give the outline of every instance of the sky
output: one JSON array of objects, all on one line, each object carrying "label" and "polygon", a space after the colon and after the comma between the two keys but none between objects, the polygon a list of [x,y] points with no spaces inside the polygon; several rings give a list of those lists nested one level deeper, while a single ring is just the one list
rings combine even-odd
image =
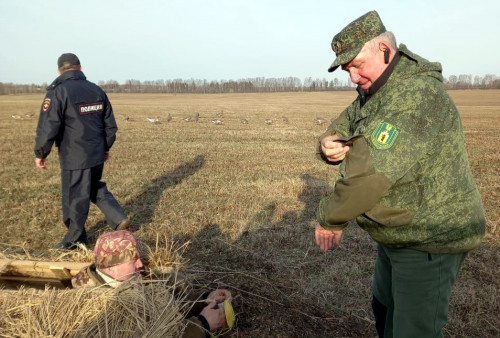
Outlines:
[{"label": "sky", "polygon": [[122,83],[130,79],[146,81],[177,79],[235,80],[259,77],[272,78],[297,77],[303,81],[306,77],[347,80],[348,74],[339,69],[333,73],[326,72],[335,57],[330,45],[333,36],[353,20],[371,10],[377,10],[386,28],[394,33],[398,44],[403,43],[413,52],[431,61],[441,61],[444,76],[467,74],[483,76],[487,74],[500,75],[500,24],[498,20],[500,0],[434,0],[406,1],[402,0],[352,1],[322,0],[137,0],[97,0],[74,1],[52,0],[0,0],[0,83],[37,84],[50,83],[57,75],[57,59],[62,53],[71,52],[79,56],[85,76],[92,82],[115,80]]}]

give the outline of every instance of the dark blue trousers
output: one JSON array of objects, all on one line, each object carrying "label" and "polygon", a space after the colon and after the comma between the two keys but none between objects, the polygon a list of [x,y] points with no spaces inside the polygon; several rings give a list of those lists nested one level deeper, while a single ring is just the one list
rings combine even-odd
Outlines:
[{"label": "dark blue trousers", "polygon": [[122,208],[112,194],[108,190],[105,182],[101,181],[104,165],[102,164],[91,168],[78,170],[61,170],[62,194],[62,203],[63,221],[68,229],[61,243],[64,247],[70,247],[76,242],[86,243],[87,239],[85,228],[85,223],[87,219],[90,206],[90,202],[94,203],[101,211],[105,216],[108,224],[114,229],[122,221],[127,218]]}]

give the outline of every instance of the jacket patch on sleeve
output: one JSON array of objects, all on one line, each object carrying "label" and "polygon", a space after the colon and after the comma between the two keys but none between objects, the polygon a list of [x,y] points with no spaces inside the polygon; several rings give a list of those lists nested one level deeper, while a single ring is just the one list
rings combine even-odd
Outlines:
[{"label": "jacket patch on sleeve", "polygon": [[42,109],[45,113],[46,112],[49,110],[51,102],[51,99],[49,98],[45,98],[42,104]]},{"label": "jacket patch on sleeve", "polygon": [[103,112],[103,102],[94,102],[96,103],[82,104],[78,106],[78,111],[80,115],[85,115],[98,113]]},{"label": "jacket patch on sleeve", "polygon": [[379,122],[377,127],[372,134],[371,140],[376,149],[388,149],[392,147],[396,140],[398,136],[399,132],[397,128],[390,124],[386,122]]}]

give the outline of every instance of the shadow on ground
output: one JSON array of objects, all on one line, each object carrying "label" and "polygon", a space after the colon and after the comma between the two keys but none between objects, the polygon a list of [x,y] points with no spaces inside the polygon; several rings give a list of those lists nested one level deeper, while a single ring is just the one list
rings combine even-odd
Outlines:
[{"label": "shadow on ground", "polygon": [[[164,190],[171,188],[179,184],[184,180],[201,170],[205,163],[205,155],[198,155],[191,160],[177,167],[173,170],[155,178],[143,188],[143,192],[131,200],[123,206],[124,210],[127,215],[133,215],[133,220],[130,231],[137,231],[140,227],[151,224],[155,210],[160,200]],[[100,234],[107,226],[105,220],[101,220],[87,230],[88,243],[91,248]]]},{"label": "shadow on ground", "polygon": [[311,271],[318,271],[317,265],[322,266],[325,257],[315,245],[312,225],[320,198],[330,193],[331,189],[327,182],[306,174],[301,177],[306,184],[298,198],[305,205],[301,213],[292,212],[285,213],[279,221],[272,223],[277,203],[271,203],[265,207],[250,220],[239,238],[234,242],[225,237],[218,224],[208,224],[196,236],[177,238],[179,242],[192,241],[184,255],[190,262],[188,269],[192,280],[200,286],[214,288],[221,287],[230,289],[235,297],[233,301],[237,317],[237,324],[230,336],[237,337],[353,337],[374,336],[370,322],[352,318],[347,313],[334,313],[318,303],[317,296],[304,292],[305,281],[309,280]]}]

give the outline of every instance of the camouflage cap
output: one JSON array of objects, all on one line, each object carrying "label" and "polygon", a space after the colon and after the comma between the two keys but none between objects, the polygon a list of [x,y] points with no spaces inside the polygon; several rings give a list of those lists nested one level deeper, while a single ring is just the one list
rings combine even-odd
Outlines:
[{"label": "camouflage cap", "polygon": [[331,45],[333,50],[336,54],[336,59],[327,71],[332,72],[341,65],[345,64],[352,60],[361,50],[365,43],[387,31],[376,11],[370,11],[352,22],[344,28],[341,32],[334,36]]},{"label": "camouflage cap", "polygon": [[98,238],[94,249],[95,263],[97,268],[107,268],[131,261],[139,259],[140,255],[137,246],[137,239],[133,233],[127,230],[120,230],[103,234]]}]

